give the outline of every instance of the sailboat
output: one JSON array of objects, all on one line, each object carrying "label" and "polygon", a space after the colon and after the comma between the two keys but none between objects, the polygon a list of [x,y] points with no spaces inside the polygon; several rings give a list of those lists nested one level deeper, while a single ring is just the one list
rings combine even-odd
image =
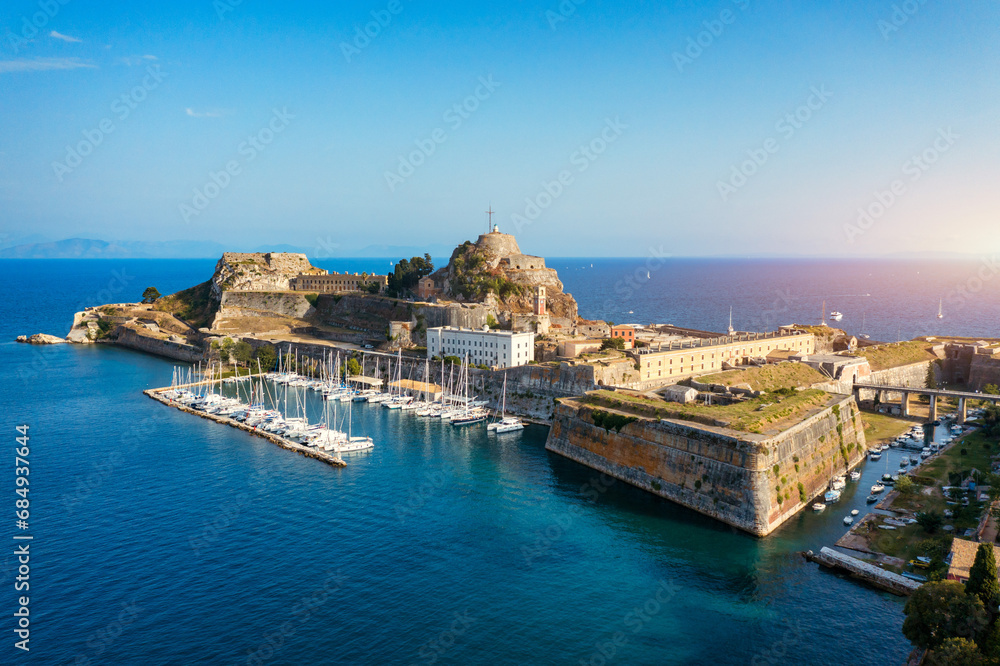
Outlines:
[{"label": "sailboat", "polygon": [[943,299],[939,299],[939,310],[937,316],[938,319],[943,319]]},{"label": "sailboat", "polygon": [[463,406],[458,415],[454,416],[451,420],[452,426],[459,426],[468,425],[484,421],[487,417],[486,411],[478,407],[472,405],[472,400],[469,395],[469,366],[468,355],[465,357],[460,374],[460,383],[464,377],[462,402]]},{"label": "sailboat", "polygon": [[863,313],[863,320],[860,337],[864,339],[868,339],[871,337],[867,333],[863,332],[866,330],[866,313]]},{"label": "sailboat", "polygon": [[505,404],[507,377],[505,372],[502,390],[500,410],[497,414],[499,418],[488,424],[487,429],[497,433],[503,433],[524,430],[524,425],[516,416],[505,416]]}]

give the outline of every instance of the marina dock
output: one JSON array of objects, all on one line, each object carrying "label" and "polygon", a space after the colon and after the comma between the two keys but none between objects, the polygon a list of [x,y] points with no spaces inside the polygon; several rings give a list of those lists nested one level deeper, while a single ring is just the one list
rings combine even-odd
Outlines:
[{"label": "marina dock", "polygon": [[240,429],[269,441],[283,448],[320,461],[335,467],[346,467],[346,463],[339,457],[331,455],[250,426],[230,418],[204,412],[190,408],[166,397],[162,393],[173,388],[185,388],[199,384],[192,384],[179,387],[169,387],[145,390],[144,393],[151,398],[163,404],[212,421]]}]

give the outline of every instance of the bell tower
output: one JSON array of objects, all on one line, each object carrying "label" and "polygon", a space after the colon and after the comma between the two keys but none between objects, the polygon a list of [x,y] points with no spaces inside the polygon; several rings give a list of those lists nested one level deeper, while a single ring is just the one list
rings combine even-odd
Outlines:
[{"label": "bell tower", "polygon": [[537,286],[534,298],[534,315],[546,315],[546,291],[544,286]]}]

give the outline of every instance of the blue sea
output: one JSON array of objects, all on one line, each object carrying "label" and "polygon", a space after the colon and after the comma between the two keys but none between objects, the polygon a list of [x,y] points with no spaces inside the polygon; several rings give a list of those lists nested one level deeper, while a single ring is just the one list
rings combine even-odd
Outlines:
[{"label": "blue sea", "polygon": [[[884,471],[877,462],[826,514],[802,513],[766,539],[756,539],[544,451],[546,428],[531,426],[522,434],[496,436],[474,427],[463,429],[371,405],[354,409],[354,427],[374,437],[376,448],[339,469],[290,453],[253,436],[162,406],[141,394],[142,389],[170,384],[172,361],[102,346],[30,346],[13,343],[16,334],[67,333],[74,311],[91,304],[137,300],[147,285],[169,294],[210,277],[214,261],[37,261],[0,261],[4,318],[0,322],[0,400],[9,451],[0,482],[7,485],[7,544],[0,553],[2,663],[9,664],[615,664],[899,664],[910,649],[901,633],[902,601],[807,564],[797,553],[830,544],[843,534],[842,516],[864,505],[865,489]],[[814,262],[552,259],[585,317],[725,330],[732,304],[735,328],[759,329],[820,318],[822,303],[845,314],[842,325],[858,333],[862,322],[874,340],[941,332],[973,336],[998,335],[1000,276],[970,284],[980,264],[916,262]],[[15,425],[30,425],[30,529],[15,528]],[[16,592],[15,535],[30,535],[30,592]],[[14,648],[16,598],[30,595],[30,654]],[[324,263],[339,270],[385,270],[388,259]],[[944,301],[945,319],[936,319],[939,299]],[[948,297],[961,284],[967,293]]]}]

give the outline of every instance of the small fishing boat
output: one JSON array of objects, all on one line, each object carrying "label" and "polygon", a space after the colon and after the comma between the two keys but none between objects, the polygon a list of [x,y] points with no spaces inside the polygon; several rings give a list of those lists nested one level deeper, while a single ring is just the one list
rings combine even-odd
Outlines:
[{"label": "small fishing boat", "polygon": [[869,451],[869,460],[876,461],[881,459],[882,455],[881,451],[873,449]]},{"label": "small fishing boat", "polygon": [[821,512],[825,511],[826,508],[826,504],[820,503],[815,503],[812,507],[814,512],[820,513]]},{"label": "small fishing boat", "polygon": [[841,476],[836,478],[831,482],[830,486],[831,490],[839,491],[844,489],[846,486],[846,482],[845,478]]},{"label": "small fishing boat", "polygon": [[873,504],[878,503],[879,499],[876,495],[871,495],[866,498],[866,503],[869,504]]},{"label": "small fishing boat", "polygon": [[852,481],[856,481],[860,480],[861,476],[861,473],[855,470],[850,473],[850,480]]},{"label": "small fishing boat", "polygon": [[904,456],[900,461],[900,466],[901,468],[905,468],[910,464],[910,460],[908,456]]},{"label": "small fishing boat", "polygon": [[855,509],[851,511],[851,516],[855,516],[854,517],[858,516],[860,512],[858,509]]},{"label": "small fishing boat", "polygon": [[881,483],[877,483],[871,487],[871,493],[874,495],[880,494],[885,490],[885,486]]},{"label": "small fishing boat", "polygon": [[843,521],[845,525],[852,525],[855,519],[851,516],[846,516]]},{"label": "small fishing boat", "polygon": [[840,312],[838,311],[834,311],[830,313],[830,319],[834,321],[838,321],[842,320],[843,316],[844,315]]},{"label": "small fishing boat", "polygon": [[824,501],[828,503],[833,503],[838,501],[841,497],[841,492],[836,490],[829,490],[824,495]]}]

